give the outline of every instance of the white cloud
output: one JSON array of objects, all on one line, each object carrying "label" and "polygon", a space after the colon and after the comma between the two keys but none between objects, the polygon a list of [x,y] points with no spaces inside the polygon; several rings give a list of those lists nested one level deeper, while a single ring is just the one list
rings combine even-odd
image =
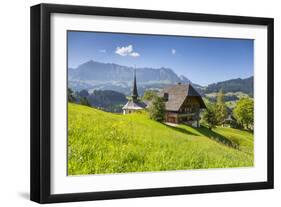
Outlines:
[{"label": "white cloud", "polygon": [[171,49],[172,56],[173,55],[177,54],[176,53],[176,49]]},{"label": "white cloud", "polygon": [[125,47],[117,47],[115,53],[122,56],[126,56],[130,54],[133,50],[133,46],[131,45],[129,45]]},{"label": "white cloud", "polygon": [[100,53],[106,53],[106,50],[104,49],[99,50]]},{"label": "white cloud", "polygon": [[138,57],[141,55],[133,50],[133,46],[131,45],[127,45],[129,46],[117,47],[115,53],[121,56],[127,56]]},{"label": "white cloud", "polygon": [[136,52],[133,52],[129,54],[130,56],[135,57],[139,57],[140,55],[140,54]]}]

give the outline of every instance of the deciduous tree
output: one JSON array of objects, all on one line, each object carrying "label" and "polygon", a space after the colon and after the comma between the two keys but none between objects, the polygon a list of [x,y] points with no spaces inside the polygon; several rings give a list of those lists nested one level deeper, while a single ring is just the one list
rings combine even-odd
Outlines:
[{"label": "deciduous tree", "polygon": [[156,91],[152,90],[147,90],[144,92],[143,99],[144,100],[150,101],[154,99],[152,98],[155,98],[157,96]]},{"label": "deciduous tree", "polygon": [[213,104],[209,103],[207,106],[207,109],[204,111],[203,116],[203,120],[209,129],[210,130],[215,127],[218,123],[217,117],[216,114],[216,106]]},{"label": "deciduous tree", "polygon": [[215,112],[217,121],[219,125],[222,125],[227,117],[227,106],[225,105],[224,98],[224,94],[222,89],[218,92],[216,105]]},{"label": "deciduous tree", "polygon": [[237,103],[233,111],[234,116],[239,124],[243,125],[246,129],[248,129],[252,127],[254,122],[254,103],[252,99],[248,98],[241,98]]},{"label": "deciduous tree", "polygon": [[155,97],[154,97],[152,101],[152,105],[149,108],[149,112],[150,118],[156,121],[162,122],[163,121],[164,121],[165,108],[165,104],[164,103],[163,98],[157,96]]}]

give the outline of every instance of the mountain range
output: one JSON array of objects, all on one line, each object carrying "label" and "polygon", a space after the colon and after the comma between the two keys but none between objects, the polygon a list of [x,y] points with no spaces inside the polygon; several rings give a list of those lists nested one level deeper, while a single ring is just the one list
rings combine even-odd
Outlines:
[{"label": "mountain range", "polygon": [[221,88],[225,93],[232,92],[242,92],[247,94],[251,97],[253,97],[253,84],[254,80],[252,75],[251,77],[243,79],[239,78],[220,82],[211,84],[206,87],[204,93],[211,93],[219,91]]},{"label": "mountain range", "polygon": [[184,84],[187,83],[192,83],[198,92],[202,95],[209,93],[217,92],[221,89],[225,92],[234,92],[241,91],[253,97],[253,77],[251,77],[244,79],[239,78],[220,82],[211,84],[207,86],[201,86],[191,82],[191,80],[183,75],[177,75],[172,69],[163,67],[159,68],[137,68],[119,65],[112,63],[103,63],[91,60],[80,65],[76,68],[68,68],[68,81],[69,87],[75,91],[79,91],[85,89],[91,92],[95,90],[113,90],[122,93],[126,95],[130,95],[134,71],[136,68],[136,74],[139,94],[142,95],[146,89],[159,90],[168,85],[175,84],[180,82]]},{"label": "mountain range", "polygon": [[114,90],[129,95],[133,78],[134,69],[136,69],[136,74],[139,93],[142,95],[145,89],[155,89],[162,88],[163,86],[180,82],[183,83],[190,83],[189,79],[182,75],[178,76],[172,69],[163,67],[158,69],[150,68],[136,68],[124,66],[119,65],[111,63],[104,63],[93,61],[92,60],[80,65],[76,69],[70,68],[68,70],[68,74],[69,86],[74,90],[90,89],[107,90]]}]

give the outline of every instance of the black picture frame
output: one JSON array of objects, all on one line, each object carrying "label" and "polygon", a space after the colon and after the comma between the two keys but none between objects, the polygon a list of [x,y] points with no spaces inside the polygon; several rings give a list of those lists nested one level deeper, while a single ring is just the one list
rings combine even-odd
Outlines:
[{"label": "black picture frame", "polygon": [[[264,189],[272,189],[274,186],[274,150],[273,144],[274,124],[274,87],[273,55],[274,49],[274,20],[269,18],[221,15],[186,13],[161,11],[143,10],[112,8],[81,6],[46,4],[40,4],[31,7],[31,34],[30,38],[31,46],[31,127],[31,147],[30,158],[31,162],[30,185],[30,200],[40,203],[46,203],[114,199],[153,196],[161,196],[186,194],[219,192]],[[98,192],[94,192],[67,194],[50,194],[50,171],[51,167],[50,154],[51,145],[50,141],[51,117],[50,103],[51,99],[50,82],[51,78],[50,69],[50,29],[50,15],[53,13],[61,13],[91,15],[122,17],[147,18],[152,19],[177,20],[185,21],[226,23],[256,25],[262,25],[267,26],[267,57],[268,61],[267,66],[268,79],[267,83],[267,108],[268,112],[267,123],[268,127],[267,136],[267,182],[255,182],[232,184],[226,184],[195,186],[159,188]]]}]

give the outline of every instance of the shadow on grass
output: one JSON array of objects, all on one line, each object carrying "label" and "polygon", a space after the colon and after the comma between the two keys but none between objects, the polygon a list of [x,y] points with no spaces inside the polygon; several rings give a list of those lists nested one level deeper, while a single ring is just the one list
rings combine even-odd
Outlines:
[{"label": "shadow on grass", "polygon": [[[206,127],[201,125],[199,128],[192,128],[195,130],[200,134],[213,140],[220,143],[232,148],[239,149],[239,144],[236,143],[230,140],[226,137],[216,132],[210,130]],[[176,131],[183,133],[188,135],[199,136],[199,135],[189,131],[187,129],[176,127],[178,126],[170,126],[165,124],[165,126]]]},{"label": "shadow on grass", "polygon": [[233,148],[238,149],[239,149],[239,145],[231,140],[230,140],[226,137],[216,132],[210,130],[206,127],[201,125],[200,128],[193,128],[203,135],[218,142]]},{"label": "shadow on grass", "polygon": [[176,126],[172,126],[164,124],[165,126],[176,131],[187,134],[188,135],[198,136],[198,134],[196,134],[187,130],[183,128],[180,128]]}]

